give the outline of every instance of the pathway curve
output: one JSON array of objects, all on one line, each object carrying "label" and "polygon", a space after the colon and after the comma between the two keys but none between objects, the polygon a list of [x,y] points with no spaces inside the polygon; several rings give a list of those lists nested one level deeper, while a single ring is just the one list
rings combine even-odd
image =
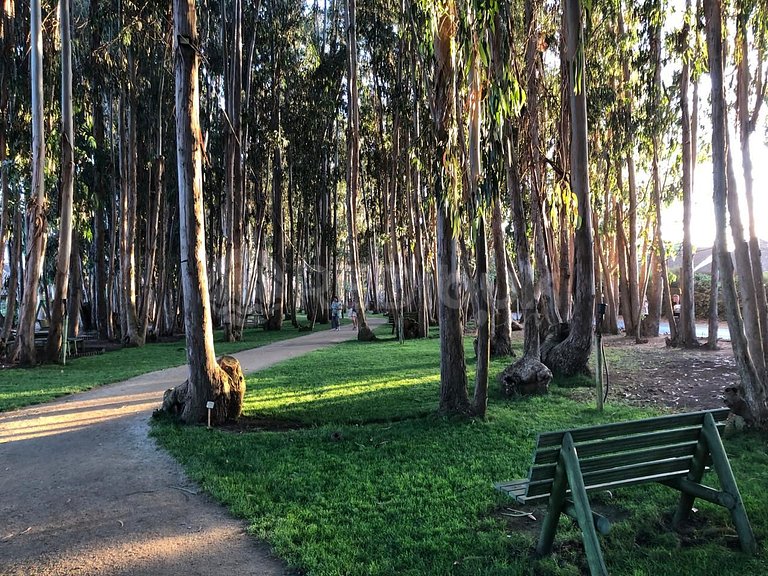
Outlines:
[{"label": "pathway curve", "polygon": [[[223,507],[208,498],[186,477],[180,466],[148,437],[148,421],[152,411],[160,406],[164,390],[187,379],[187,366],[155,372],[48,403],[0,415],[0,576],[31,576],[189,576],[219,574],[277,576],[291,574],[278,559],[272,557],[267,546],[247,534],[244,522],[233,519]],[[326,330],[235,354],[246,374],[355,336],[355,332],[347,325],[338,332]]]}]

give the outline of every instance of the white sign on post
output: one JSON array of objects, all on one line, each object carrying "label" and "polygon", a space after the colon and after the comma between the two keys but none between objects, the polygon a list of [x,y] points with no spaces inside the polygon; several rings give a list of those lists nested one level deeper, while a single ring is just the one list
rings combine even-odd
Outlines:
[{"label": "white sign on post", "polygon": [[211,426],[211,411],[214,407],[214,405],[215,405],[213,401],[207,401],[206,406],[208,410],[207,426],[210,430]]}]

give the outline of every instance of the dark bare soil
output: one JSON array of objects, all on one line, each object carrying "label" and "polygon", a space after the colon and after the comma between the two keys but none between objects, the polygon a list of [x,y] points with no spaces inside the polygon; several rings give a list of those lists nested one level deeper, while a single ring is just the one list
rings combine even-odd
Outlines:
[{"label": "dark bare soil", "polygon": [[705,348],[685,349],[667,347],[664,337],[653,338],[644,344],[636,344],[634,339],[621,335],[604,337],[603,342],[608,365],[608,402],[615,401],[642,406],[656,406],[678,411],[691,411],[724,407],[723,396],[724,388],[738,385],[739,381],[730,342],[719,342],[719,350],[710,350]]}]

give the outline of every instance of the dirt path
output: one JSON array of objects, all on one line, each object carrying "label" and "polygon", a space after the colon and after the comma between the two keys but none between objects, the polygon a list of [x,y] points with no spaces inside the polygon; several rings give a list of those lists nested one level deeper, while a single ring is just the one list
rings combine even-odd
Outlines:
[{"label": "dirt path", "polygon": [[[160,406],[163,391],[187,378],[186,366],[149,374],[42,405],[0,415],[0,574],[6,576],[120,575],[125,576],[185,576],[221,574],[269,576],[291,574],[280,561],[271,556],[267,547],[247,534],[245,523],[231,518],[224,508],[208,499],[187,479],[180,466],[148,439],[148,420],[152,411]],[[327,330],[236,354],[246,374],[336,342],[351,339],[356,334],[348,326],[337,332]]]}]

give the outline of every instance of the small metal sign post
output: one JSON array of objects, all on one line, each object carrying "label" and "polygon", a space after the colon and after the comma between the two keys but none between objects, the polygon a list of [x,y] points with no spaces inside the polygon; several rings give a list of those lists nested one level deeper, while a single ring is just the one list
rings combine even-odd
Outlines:
[{"label": "small metal sign post", "polygon": [[597,375],[596,383],[597,385],[597,410],[602,412],[604,405],[604,383],[603,379],[604,361],[602,339],[602,325],[607,306],[604,302],[600,302],[597,307],[596,331]]},{"label": "small metal sign post", "polygon": [[211,411],[214,407],[215,405],[213,401],[209,401],[206,403],[206,407],[208,411],[208,419],[207,426],[210,430],[211,426]]}]

